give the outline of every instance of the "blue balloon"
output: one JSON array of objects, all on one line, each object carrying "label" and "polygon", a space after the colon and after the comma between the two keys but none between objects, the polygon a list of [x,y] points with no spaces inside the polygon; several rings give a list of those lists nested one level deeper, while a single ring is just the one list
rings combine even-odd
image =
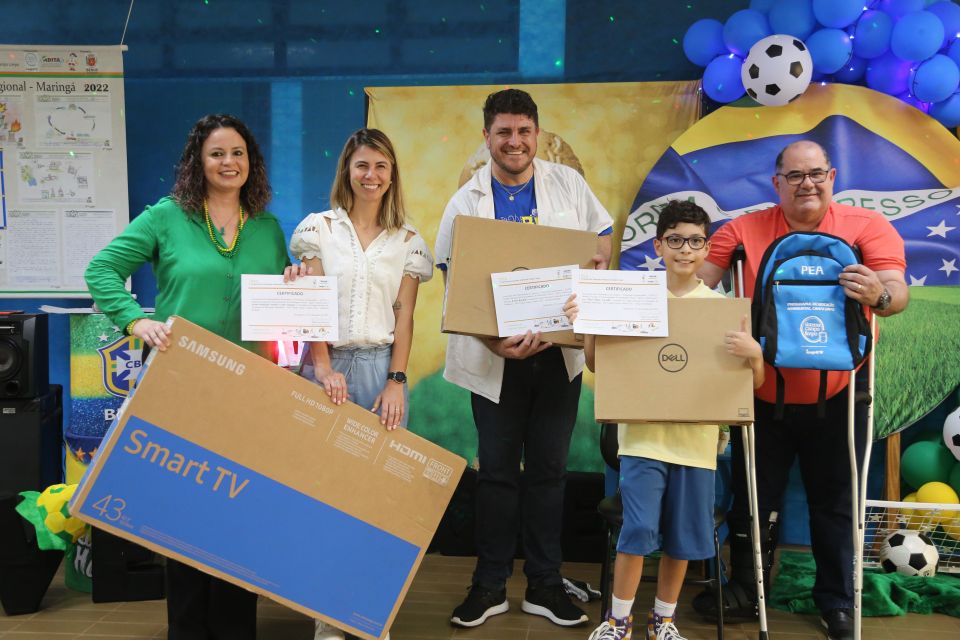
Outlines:
[{"label": "blue balloon", "polygon": [[815,17],[824,27],[835,28],[841,28],[849,26],[858,18],[863,11],[864,5],[864,0],[813,0],[812,6]]},{"label": "blue balloon", "polygon": [[807,39],[806,43],[812,57],[815,71],[827,74],[835,73],[843,67],[852,56],[852,42],[848,34],[844,30],[827,28],[815,32]]},{"label": "blue balloon", "polygon": [[752,45],[761,39],[772,34],[767,18],[764,14],[752,9],[745,9],[736,12],[729,17],[724,25],[723,36],[728,49],[743,59],[747,56]]},{"label": "blue balloon", "polygon": [[929,108],[929,104],[918,99],[909,92],[902,93],[896,96],[898,99],[921,111],[926,112]]},{"label": "blue balloon", "polygon": [[894,96],[908,91],[911,68],[911,63],[897,58],[891,51],[868,62],[865,76],[867,87]]},{"label": "blue balloon", "polygon": [[924,0],[882,0],[875,8],[883,11],[896,20],[909,13],[919,11],[923,9],[925,4]]},{"label": "blue balloon", "polygon": [[945,100],[931,105],[929,109],[929,115],[933,117],[946,127],[951,129],[960,126],[960,91]]},{"label": "blue balloon", "polygon": [[857,23],[854,34],[853,47],[854,54],[862,58],[871,59],[882,55],[889,49],[893,26],[893,19],[881,11],[865,11]]},{"label": "blue balloon", "polygon": [[844,83],[851,84],[859,82],[864,75],[866,70],[867,62],[863,59],[853,55],[850,60],[838,71],[833,76],[834,81]]},{"label": "blue balloon", "polygon": [[767,13],[770,9],[772,4],[774,4],[775,0],[751,0],[749,6],[750,9],[758,11],[763,13]]},{"label": "blue balloon", "polygon": [[948,98],[960,88],[960,69],[952,59],[942,54],[939,54],[920,64],[912,75],[911,86],[911,92],[920,100],[926,102],[939,102]]},{"label": "blue balloon", "polygon": [[890,47],[892,52],[903,60],[916,61],[921,61],[931,57],[940,49],[944,40],[944,25],[937,16],[927,11],[918,11],[904,16],[893,26]]},{"label": "blue balloon", "polygon": [[953,42],[960,34],[960,6],[949,0],[944,0],[928,5],[927,10],[939,17],[944,26],[945,32],[945,43]]},{"label": "blue balloon", "polygon": [[957,63],[960,67],[960,38],[951,44],[947,51],[947,55]]},{"label": "blue balloon", "polygon": [[741,68],[743,60],[735,55],[718,56],[706,66],[703,78],[703,88],[708,97],[719,103],[727,103],[738,99],[744,95],[745,91],[741,78]]},{"label": "blue balloon", "polygon": [[688,29],[683,39],[683,50],[689,60],[698,66],[705,67],[717,56],[728,53],[723,37],[723,24],[716,19],[702,19],[693,23]]},{"label": "blue balloon", "polygon": [[805,40],[813,31],[816,27],[816,22],[810,0],[775,0],[769,12],[768,17],[771,29],[776,34],[786,34]]}]

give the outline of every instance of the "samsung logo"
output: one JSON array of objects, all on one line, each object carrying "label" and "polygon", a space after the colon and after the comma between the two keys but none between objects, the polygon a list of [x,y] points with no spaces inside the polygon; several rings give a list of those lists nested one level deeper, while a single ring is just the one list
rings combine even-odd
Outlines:
[{"label": "samsung logo", "polygon": [[236,361],[232,358],[213,349],[186,336],[181,336],[178,343],[180,347],[218,366],[239,376],[244,374],[245,369],[245,365]]}]

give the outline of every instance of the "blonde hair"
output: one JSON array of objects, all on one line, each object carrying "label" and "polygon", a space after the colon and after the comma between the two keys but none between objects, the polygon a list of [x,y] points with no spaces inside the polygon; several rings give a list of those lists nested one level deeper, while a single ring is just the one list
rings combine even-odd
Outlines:
[{"label": "blonde hair", "polygon": [[378,224],[389,231],[401,230],[405,222],[405,216],[399,170],[393,145],[385,133],[377,129],[362,128],[353,133],[346,142],[340,155],[331,191],[331,204],[333,208],[341,207],[349,213],[354,203],[354,195],[350,183],[350,160],[357,149],[364,146],[377,151],[384,155],[391,164],[391,182],[381,201],[378,216]]}]

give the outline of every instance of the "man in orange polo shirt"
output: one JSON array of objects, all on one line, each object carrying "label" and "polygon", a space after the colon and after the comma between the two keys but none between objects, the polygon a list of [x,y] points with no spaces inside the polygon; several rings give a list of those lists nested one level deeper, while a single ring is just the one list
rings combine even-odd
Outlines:
[{"label": "man in orange polo shirt", "polygon": [[[793,459],[798,458],[809,509],[812,549],[817,567],[813,596],[830,639],[853,638],[852,518],[849,459],[847,440],[847,393],[842,393],[850,377],[844,372],[828,372],[825,417],[818,418],[819,371],[784,368],[785,390],[783,419],[774,419],[776,375],[768,368],[765,384],[756,390],[755,407],[758,506],[761,529],[770,532],[764,544],[765,571],[769,571],[776,542],[776,527],[770,524],[770,513],[780,511]],[[846,295],[883,317],[900,312],[908,305],[909,293],[904,277],[905,264],[904,243],[891,224],[880,213],[831,202],[836,173],[825,150],[813,141],[798,141],[786,146],[777,158],[773,183],[781,204],[763,211],[746,214],[722,226],[711,238],[711,251],[698,275],[713,288],[731,265],[734,249],[742,244],[747,258],[744,267],[745,291],[753,292],[761,257],[774,239],[794,231],[817,231],[841,237],[860,250],[863,263],[847,267],[839,279]],[[731,584],[727,592],[752,615],[756,608],[756,597],[749,532],[750,526],[741,438],[733,438],[733,479],[734,503],[727,520],[731,531]],[[862,444],[866,427],[866,408],[858,404],[855,421],[858,444]],[[710,598],[698,597],[698,611],[709,605]]]}]

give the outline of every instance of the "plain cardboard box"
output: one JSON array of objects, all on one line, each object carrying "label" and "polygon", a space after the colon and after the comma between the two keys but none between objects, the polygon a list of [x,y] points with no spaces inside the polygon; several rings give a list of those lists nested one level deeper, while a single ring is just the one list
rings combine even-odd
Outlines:
[{"label": "plain cardboard box", "polygon": [[621,422],[678,422],[724,424],[747,424],[753,422],[753,377],[751,368],[745,360],[727,354],[724,345],[724,333],[739,329],[742,317],[750,314],[750,300],[727,298],[669,298],[668,303],[668,337],[649,338],[643,337],[597,336],[595,356],[595,416],[598,421]]},{"label": "plain cardboard box", "polygon": [[[597,237],[594,233],[570,229],[526,224],[461,215],[455,219],[441,331],[484,337],[498,337],[498,329],[491,277],[492,273],[577,264],[584,268],[593,268],[592,258],[597,252]],[[558,345],[583,348],[583,337],[568,330],[543,333],[542,338]]]},{"label": "plain cardboard box", "polygon": [[72,501],[71,512],[93,525],[369,639],[383,637],[390,626],[465,467],[465,460],[406,430],[385,431],[376,415],[354,404],[333,405],[322,388],[183,319],[172,321],[172,347],[151,354],[135,393],[126,401]]}]

